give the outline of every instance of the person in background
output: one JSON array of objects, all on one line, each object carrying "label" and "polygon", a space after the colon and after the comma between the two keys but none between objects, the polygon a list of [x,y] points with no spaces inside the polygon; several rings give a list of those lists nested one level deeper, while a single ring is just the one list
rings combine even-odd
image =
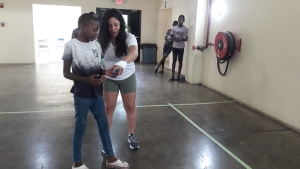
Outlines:
[{"label": "person in background", "polygon": [[184,53],[185,41],[189,40],[188,39],[188,30],[183,24],[185,20],[185,17],[182,15],[181,14],[178,18],[179,25],[173,27],[170,33],[174,41],[173,44],[173,55],[172,72],[172,76],[169,80],[169,82],[175,81],[176,79],[174,78],[176,62],[178,57],[179,65],[177,79],[178,82],[183,82],[183,79],[180,78],[182,68],[182,64]]},{"label": "person in background", "polygon": [[[162,66],[162,70],[158,72],[160,73],[158,74],[163,74],[164,72],[164,66],[165,60],[171,52],[173,47],[173,41],[170,35],[170,33],[172,29],[169,29],[166,33],[165,39],[165,43],[163,49],[163,57],[159,63],[155,68],[154,70],[156,74],[160,65]],[[173,21],[172,27],[173,25],[173,27],[178,25],[178,21]]]}]

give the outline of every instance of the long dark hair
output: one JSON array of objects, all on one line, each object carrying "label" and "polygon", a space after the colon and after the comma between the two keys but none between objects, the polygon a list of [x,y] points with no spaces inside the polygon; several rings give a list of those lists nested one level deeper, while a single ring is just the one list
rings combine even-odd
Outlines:
[{"label": "long dark hair", "polygon": [[98,37],[98,42],[100,43],[103,53],[106,53],[107,49],[111,39],[111,33],[110,35],[109,29],[108,20],[113,17],[117,19],[120,23],[120,28],[119,33],[115,40],[116,47],[115,51],[115,55],[120,58],[127,55],[127,47],[128,49],[126,42],[127,34],[125,30],[125,22],[121,12],[119,10],[112,8],[113,9],[109,9],[105,12],[100,25],[100,31]]}]

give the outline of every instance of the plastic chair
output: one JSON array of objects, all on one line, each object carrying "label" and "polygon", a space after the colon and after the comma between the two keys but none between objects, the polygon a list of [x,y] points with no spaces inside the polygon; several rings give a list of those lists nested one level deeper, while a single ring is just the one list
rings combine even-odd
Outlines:
[{"label": "plastic chair", "polygon": [[41,48],[47,48],[48,50],[49,55],[50,55],[50,51],[48,43],[48,40],[46,39],[42,39],[38,40],[39,51],[39,54],[40,56]]}]

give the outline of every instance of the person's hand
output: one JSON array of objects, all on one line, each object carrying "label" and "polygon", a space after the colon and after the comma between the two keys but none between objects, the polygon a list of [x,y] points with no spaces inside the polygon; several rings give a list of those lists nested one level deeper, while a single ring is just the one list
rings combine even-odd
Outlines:
[{"label": "person's hand", "polygon": [[174,38],[174,41],[178,42],[181,41],[182,38],[178,36]]},{"label": "person's hand", "polygon": [[109,80],[108,79],[107,75],[102,75],[101,78],[103,81]]},{"label": "person's hand", "polygon": [[117,76],[113,74],[111,68],[107,70],[105,70],[105,74],[103,75],[102,76],[103,79],[103,76],[105,76],[103,80],[107,78],[107,76],[112,77],[110,78],[114,78]]},{"label": "person's hand", "polygon": [[99,74],[94,74],[92,75],[88,77],[87,76],[87,80],[91,85],[96,86],[100,85],[103,81],[100,76]]},{"label": "person's hand", "polygon": [[[115,77],[122,75],[123,71],[123,68],[121,66],[115,65],[113,66],[107,70],[107,72],[112,73],[114,76]],[[117,69],[117,73],[113,73],[116,72]]]}]

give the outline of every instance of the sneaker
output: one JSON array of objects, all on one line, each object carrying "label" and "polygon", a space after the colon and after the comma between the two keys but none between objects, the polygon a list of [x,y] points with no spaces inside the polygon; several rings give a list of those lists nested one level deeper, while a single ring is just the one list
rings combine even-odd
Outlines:
[{"label": "sneaker", "polygon": [[127,162],[123,162],[118,159],[118,160],[112,163],[108,163],[106,159],[106,167],[110,168],[123,169],[128,169],[129,167],[128,163]]},{"label": "sneaker", "polygon": [[141,148],[140,147],[139,141],[138,140],[135,135],[136,134],[130,134],[128,137],[128,139],[129,147],[134,150],[137,149]]},{"label": "sneaker", "polygon": [[164,74],[164,73],[163,69],[162,71],[159,71],[159,74]]},{"label": "sneaker", "polygon": [[178,79],[176,79],[172,77],[173,78],[171,78],[167,81],[172,82],[176,80]]},{"label": "sneaker", "polygon": [[178,82],[184,82],[184,79],[179,77],[177,79]]},{"label": "sneaker", "polygon": [[74,163],[72,166],[72,169],[89,169],[83,164],[82,166],[78,167],[74,167]]}]

